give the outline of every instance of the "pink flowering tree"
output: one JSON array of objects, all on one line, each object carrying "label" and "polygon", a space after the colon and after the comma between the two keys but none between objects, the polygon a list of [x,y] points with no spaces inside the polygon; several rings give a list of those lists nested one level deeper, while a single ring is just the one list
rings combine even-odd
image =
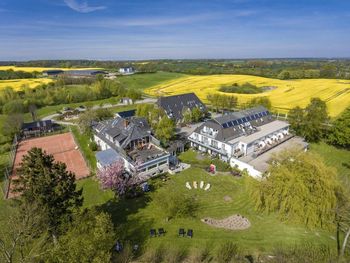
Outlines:
[{"label": "pink flowering tree", "polygon": [[132,177],[129,177],[125,176],[124,171],[124,163],[122,160],[118,160],[110,165],[98,170],[97,175],[98,180],[99,178],[101,188],[104,189],[110,189],[115,192],[116,195],[120,197],[125,195],[125,194],[129,188],[134,186],[135,183]]}]

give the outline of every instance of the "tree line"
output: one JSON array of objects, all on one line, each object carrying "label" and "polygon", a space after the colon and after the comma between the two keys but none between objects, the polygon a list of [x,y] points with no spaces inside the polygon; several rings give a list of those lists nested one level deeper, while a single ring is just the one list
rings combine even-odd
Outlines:
[{"label": "tree line", "polygon": [[5,88],[0,91],[0,111],[4,114],[28,113],[32,104],[38,107],[74,103],[106,99],[112,97],[129,97],[134,100],[140,99],[142,96],[141,92],[133,89],[129,89],[123,86],[117,81],[98,78],[91,83],[87,81],[91,84],[75,84],[71,85],[70,83],[77,81],[69,79],[63,79],[63,78],[54,83],[44,84],[34,89],[25,86],[21,91],[16,91],[9,87]]}]

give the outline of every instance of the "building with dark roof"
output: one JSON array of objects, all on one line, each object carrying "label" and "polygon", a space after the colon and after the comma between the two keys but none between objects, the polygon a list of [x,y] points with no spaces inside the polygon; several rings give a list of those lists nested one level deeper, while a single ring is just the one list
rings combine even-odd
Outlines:
[{"label": "building with dark roof", "polygon": [[57,77],[59,75],[63,74],[64,72],[63,70],[59,70],[53,69],[54,70],[49,70],[43,71],[43,76],[48,77]]},{"label": "building with dark roof", "polygon": [[207,109],[203,102],[194,94],[196,93],[185,93],[187,94],[173,95],[175,96],[160,97],[157,102],[158,106],[164,110],[168,117],[172,119],[177,123],[181,122],[183,119],[183,114],[184,110],[192,110],[196,108],[200,109],[204,114],[207,112]]},{"label": "building with dark roof", "polygon": [[[150,128],[145,118],[135,117],[127,118],[117,117],[115,118],[97,123],[93,126],[94,138],[95,142],[98,144],[102,151],[96,156],[98,160],[101,160],[100,165],[102,168],[104,162],[105,156],[109,155],[112,148],[124,161],[125,169],[132,174],[136,174],[140,177],[146,178],[167,171],[169,167],[169,154],[159,146],[159,142],[152,136]],[[102,153],[107,150],[110,152]]]},{"label": "building with dark roof", "polygon": [[122,118],[127,119],[134,117],[136,113],[136,110],[127,110],[129,111],[124,111],[116,113],[116,116],[118,116]]},{"label": "building with dark roof", "polygon": [[45,133],[52,132],[54,128],[53,129],[53,124],[51,120],[47,120],[43,121],[36,121],[28,123],[23,123],[21,129],[22,136],[27,137],[38,136]]},{"label": "building with dark roof", "polygon": [[77,77],[75,78],[84,77],[97,77],[95,76],[102,74],[100,75],[104,75],[108,74],[104,71],[100,70],[96,70],[90,69],[92,70],[70,70],[64,71],[64,75],[71,77]]},{"label": "building with dark roof", "polygon": [[289,133],[289,125],[287,122],[276,120],[266,108],[262,107],[256,107],[254,108],[229,114],[207,121],[197,128],[188,138],[191,142],[191,146],[208,153],[218,156],[227,162],[232,157],[240,157],[250,155],[258,155],[262,152],[267,150],[277,144],[282,143],[291,136]]}]

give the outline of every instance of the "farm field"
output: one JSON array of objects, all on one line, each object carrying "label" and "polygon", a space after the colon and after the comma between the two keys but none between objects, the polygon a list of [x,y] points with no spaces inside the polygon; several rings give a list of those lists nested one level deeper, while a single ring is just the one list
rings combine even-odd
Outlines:
[{"label": "farm field", "polygon": [[17,91],[21,90],[25,87],[27,86],[30,88],[35,88],[38,86],[42,84],[47,84],[53,81],[52,79],[46,78],[33,78],[29,79],[20,79],[4,80],[0,80],[0,90],[5,89],[3,88],[9,87]]},{"label": "farm field", "polygon": [[61,70],[83,70],[96,69],[100,69],[98,68],[58,68],[40,67],[27,67],[9,66],[0,66],[0,71],[3,70],[23,71],[26,72],[42,72],[46,70],[58,69]]},{"label": "farm field", "polygon": [[[326,101],[330,116],[336,116],[343,111],[346,107],[350,105],[350,80],[324,79],[311,79],[289,80],[283,80],[260,77],[248,75],[211,75],[209,76],[187,76],[167,81],[144,90],[146,94],[156,96],[174,95],[189,92],[195,92],[203,101],[207,102],[206,98],[208,94],[217,93],[232,95],[237,96],[240,104],[242,104],[255,97],[265,96],[269,97],[275,110],[284,113],[296,106],[306,107],[312,97],[319,97]],[[272,87],[271,90],[257,94],[246,94],[224,93],[218,90],[223,85],[230,85],[237,83],[240,85],[248,82],[259,87]]]}]

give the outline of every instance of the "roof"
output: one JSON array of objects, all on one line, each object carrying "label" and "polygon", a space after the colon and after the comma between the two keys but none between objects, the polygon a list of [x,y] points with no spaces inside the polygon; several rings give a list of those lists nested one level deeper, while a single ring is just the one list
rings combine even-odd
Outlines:
[{"label": "roof", "polygon": [[40,128],[44,127],[51,128],[52,126],[52,121],[50,120],[46,120],[44,121],[38,121],[27,123],[23,123],[22,125],[22,129],[25,130],[30,130],[36,128]]},{"label": "roof", "polygon": [[59,74],[65,72],[62,70],[55,69],[51,70],[47,70],[43,71],[43,73],[52,74]]},{"label": "roof", "polygon": [[141,139],[150,135],[150,128],[145,118],[137,117],[133,117],[127,120],[118,116],[116,118],[100,122],[96,125],[94,127],[95,132],[101,137],[106,137],[106,135],[112,137],[114,141],[118,141],[121,147],[125,147],[133,140],[137,139]]},{"label": "roof", "polygon": [[162,108],[170,118],[172,118],[178,121],[182,119],[183,117],[182,113],[185,107],[191,110],[196,107],[203,111],[203,112],[207,110],[205,105],[204,104],[195,94],[196,93],[187,93],[185,94],[176,95],[172,96],[162,97],[158,99],[158,106]]},{"label": "roof", "polygon": [[102,74],[106,74],[106,72],[101,70],[70,70],[63,72],[68,75],[83,75],[81,76],[88,75],[93,75]]},{"label": "roof", "polygon": [[109,149],[102,151],[97,152],[95,155],[98,162],[103,166],[107,166],[112,164],[118,160],[122,159],[121,158],[120,156],[114,149],[110,148]]},{"label": "roof", "polygon": [[130,110],[126,111],[118,112],[117,115],[123,118],[130,118],[134,116],[135,116],[136,112],[136,110]]},{"label": "roof", "polygon": [[243,136],[238,138],[236,138],[231,141],[228,142],[233,144],[239,141],[244,143],[248,144],[255,141],[272,133],[278,130],[288,127],[290,125],[286,122],[278,120],[275,120],[271,122],[260,127],[258,131],[247,136]]},{"label": "roof", "polygon": [[260,106],[254,108],[232,113],[207,121],[203,124],[194,130],[197,133],[202,133],[203,128],[206,127],[213,129],[216,133],[212,135],[216,140],[223,141],[229,141],[235,138],[242,136],[248,136],[256,132],[258,127],[262,126],[269,123],[274,120],[270,113],[266,108]]}]

